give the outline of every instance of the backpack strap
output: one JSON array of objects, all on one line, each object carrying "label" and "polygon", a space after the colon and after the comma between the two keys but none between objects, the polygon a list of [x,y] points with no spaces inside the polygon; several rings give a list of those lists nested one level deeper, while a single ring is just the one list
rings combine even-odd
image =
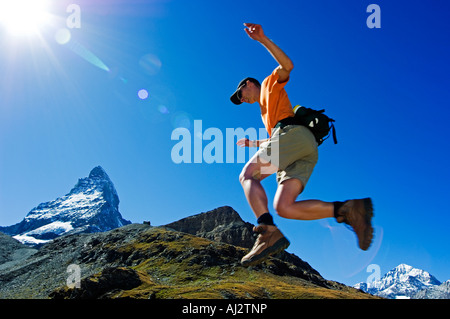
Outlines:
[{"label": "backpack strap", "polygon": [[[335,120],[330,118],[329,119],[330,130],[333,137],[334,144],[338,144],[337,139],[335,127],[333,123],[334,121],[335,123]],[[323,139],[324,142],[330,135],[330,133],[329,132],[328,136]]]},{"label": "backpack strap", "polygon": [[333,138],[334,144],[337,144],[338,143],[337,140],[335,128],[334,124],[332,122],[334,122],[334,120],[332,120],[330,127],[331,127],[332,131]]}]

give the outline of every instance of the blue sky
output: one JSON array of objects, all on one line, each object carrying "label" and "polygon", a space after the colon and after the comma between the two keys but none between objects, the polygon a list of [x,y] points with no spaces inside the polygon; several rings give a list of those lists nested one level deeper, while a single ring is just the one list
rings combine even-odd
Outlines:
[{"label": "blue sky", "polygon": [[[296,65],[286,89],[292,103],[325,109],[335,119],[339,145],[329,140],[320,146],[319,162],[301,198],[331,201],[371,196],[375,206],[375,241],[368,253],[357,249],[355,234],[333,220],[295,221],[275,217],[275,221],[292,243],[289,250],[301,257],[328,279],[350,284],[367,280],[367,265],[378,264],[383,274],[403,262],[428,271],[442,281],[450,279],[448,184],[450,178],[447,123],[449,114],[450,87],[448,3],[443,1],[278,1],[84,0],[51,0],[47,9],[51,15],[35,35],[15,35],[0,24],[0,174],[0,226],[18,223],[34,206],[65,194],[95,166],[101,165],[113,180],[121,201],[119,208],[124,218],[137,222],[150,219],[153,225],[162,225],[184,217],[226,205],[232,206],[245,221],[256,222],[237,179],[244,163],[174,163],[170,152],[177,142],[170,138],[176,128],[186,127],[203,148],[211,142],[194,135],[194,120],[201,120],[203,132],[209,128],[217,128],[225,134],[226,128],[264,128],[257,105],[234,106],[228,99],[241,79],[250,76],[263,80],[277,65],[268,52],[245,34],[243,22],[262,23],[265,33],[287,53]],[[366,26],[367,5],[377,3],[381,10],[381,29],[371,29]],[[78,4],[81,11],[81,28],[67,28],[67,6],[72,3]],[[276,189],[275,177],[263,181],[271,206]],[[140,89],[149,93],[145,100],[138,97]]]}]

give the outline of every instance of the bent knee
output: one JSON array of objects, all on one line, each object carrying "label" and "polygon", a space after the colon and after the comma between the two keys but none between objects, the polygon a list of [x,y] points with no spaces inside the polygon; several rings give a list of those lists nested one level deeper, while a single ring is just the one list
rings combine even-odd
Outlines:
[{"label": "bent knee", "polygon": [[274,204],[274,209],[279,216],[285,218],[289,218],[291,209],[290,204],[287,203],[282,201],[275,201]]},{"label": "bent knee", "polygon": [[248,180],[253,180],[260,181],[261,179],[261,171],[256,169],[251,169],[248,167],[247,167],[243,169],[239,176],[239,180],[241,184]]},{"label": "bent knee", "polygon": [[245,172],[246,171],[242,170],[239,176],[239,180],[241,184],[243,184],[246,178],[245,173]]}]

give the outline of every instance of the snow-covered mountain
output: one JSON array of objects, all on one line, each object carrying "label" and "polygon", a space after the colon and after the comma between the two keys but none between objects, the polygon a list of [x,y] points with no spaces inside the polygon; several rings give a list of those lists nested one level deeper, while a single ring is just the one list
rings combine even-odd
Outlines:
[{"label": "snow-covered mountain", "polygon": [[21,242],[28,245],[37,245],[45,243],[63,234],[83,232],[100,232],[110,230],[130,223],[130,221],[123,219],[118,209],[119,201],[118,195],[112,182],[102,167],[98,166],[93,169],[87,178],[81,178],[71,191],[64,196],[52,201],[40,204],[31,210],[21,222],[12,226],[0,227],[0,231],[12,236]]},{"label": "snow-covered mountain", "polygon": [[450,299],[450,280],[446,281],[440,285],[436,286],[432,286],[426,289],[421,290],[411,297],[414,299]]},{"label": "snow-covered mountain", "polygon": [[393,299],[408,298],[415,298],[416,294],[420,291],[438,286],[442,283],[426,271],[404,264],[400,264],[400,265],[391,270],[382,277],[379,281],[375,281],[368,283],[359,283],[354,286],[355,288],[360,289],[373,295],[381,296],[381,297]]}]

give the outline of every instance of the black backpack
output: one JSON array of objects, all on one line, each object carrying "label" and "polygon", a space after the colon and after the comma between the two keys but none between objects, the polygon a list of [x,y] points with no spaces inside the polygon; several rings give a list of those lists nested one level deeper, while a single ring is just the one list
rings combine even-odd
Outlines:
[{"label": "black backpack", "polygon": [[293,108],[295,116],[296,122],[300,125],[308,127],[315,137],[319,146],[329,137],[331,129],[332,131],[333,139],[335,144],[337,144],[337,140],[336,135],[334,124],[335,120],[330,118],[324,114],[325,110],[316,110],[302,106],[298,105]]}]

